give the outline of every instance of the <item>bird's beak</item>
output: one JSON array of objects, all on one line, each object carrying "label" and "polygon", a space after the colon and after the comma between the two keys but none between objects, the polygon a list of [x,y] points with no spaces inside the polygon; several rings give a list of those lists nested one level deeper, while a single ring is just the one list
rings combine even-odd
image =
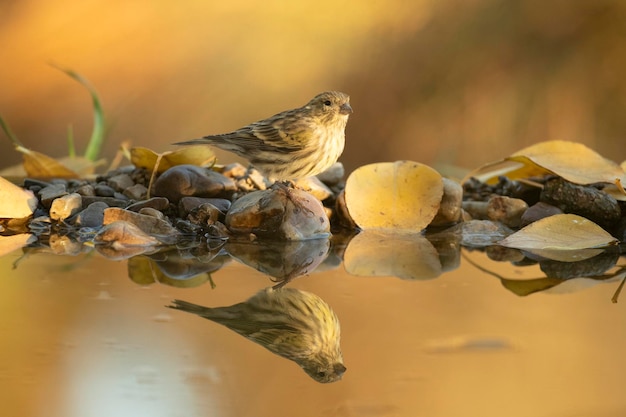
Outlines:
[{"label": "bird's beak", "polygon": [[339,113],[342,114],[347,115],[353,113],[353,110],[349,103],[344,103],[344,104],[340,106],[340,108]]}]

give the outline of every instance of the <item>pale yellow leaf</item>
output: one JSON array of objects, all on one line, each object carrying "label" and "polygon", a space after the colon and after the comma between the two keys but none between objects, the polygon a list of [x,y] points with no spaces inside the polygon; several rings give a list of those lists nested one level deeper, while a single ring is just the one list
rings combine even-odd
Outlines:
[{"label": "pale yellow leaf", "polygon": [[441,175],[433,169],[420,163],[409,161],[398,161],[391,163],[379,163],[362,166],[351,173],[346,182],[345,191],[346,206],[351,217],[360,228],[365,229],[377,228],[386,229],[397,229],[415,231],[421,231],[430,223],[437,213],[443,194],[443,181]]},{"label": "pale yellow leaf", "polygon": [[404,279],[424,280],[438,277],[442,272],[442,267],[438,252],[428,240],[419,233],[397,233],[387,230],[365,230],[353,238],[349,243],[344,254],[344,267],[349,274],[360,276],[393,276]]},{"label": "pale yellow leaf", "polygon": [[509,159],[520,161],[530,160],[535,164],[552,172],[571,182],[584,185],[601,182],[610,183],[620,180],[624,182],[625,176],[624,170],[616,163],[603,157],[583,144],[565,141],[548,141],[539,143],[514,153]]},{"label": "pale yellow leaf", "polygon": [[619,181],[626,184],[626,175],[623,167],[612,161],[603,157],[583,144],[565,141],[546,141],[531,146],[516,152],[503,160],[488,164],[472,172],[465,178],[464,182],[471,177],[490,184],[497,182],[498,176],[503,175],[513,180],[549,174],[554,174],[574,183],[584,185],[598,183],[614,184]]},{"label": "pale yellow leaf", "polygon": [[169,151],[162,153],[159,161],[159,154],[147,148],[139,147],[135,147],[130,150],[131,159],[131,163],[137,167],[147,169],[151,171],[153,170],[158,160],[158,167],[157,172],[161,173],[174,166],[188,164],[199,166],[210,166],[215,160],[215,156],[212,150],[207,146],[197,145],[199,146],[191,146],[180,148],[174,151]]},{"label": "pale yellow leaf", "polygon": [[30,216],[34,211],[38,204],[38,200],[31,191],[22,188],[0,177],[0,194],[1,198],[0,207],[0,218],[11,218],[20,219]]},{"label": "pale yellow leaf", "polygon": [[561,214],[544,218],[529,225],[499,242],[503,246],[528,250],[573,250],[604,247],[617,243],[616,239],[598,225],[583,217],[571,214]]},{"label": "pale yellow leaf", "polygon": [[37,178],[79,178],[79,174],[65,166],[55,159],[44,154],[19,146],[15,149],[23,154],[23,165],[27,176]]}]

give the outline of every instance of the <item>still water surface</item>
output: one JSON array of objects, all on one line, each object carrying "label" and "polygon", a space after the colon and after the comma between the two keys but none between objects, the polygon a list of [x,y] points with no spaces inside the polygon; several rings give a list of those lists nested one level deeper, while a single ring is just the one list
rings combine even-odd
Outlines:
[{"label": "still water surface", "polygon": [[[0,359],[0,397],[3,416],[49,417],[232,416],[433,416],[540,416],[561,417],[626,415],[626,301],[610,302],[619,280],[571,280],[544,292],[519,297],[504,287],[500,280],[481,271],[463,259],[460,267],[431,280],[403,280],[393,277],[359,277],[348,274],[342,265],[294,279],[288,286],[315,293],[333,307],[341,323],[341,343],[346,370],[341,381],[320,385],[294,364],[222,326],[190,314],[163,307],[176,298],[210,307],[225,306],[243,301],[261,289],[275,284],[267,276],[237,261],[212,274],[212,281],[186,289],[158,283],[140,285],[129,279],[128,261],[110,261],[95,253],[73,257],[46,254],[29,256],[13,267],[21,252],[0,257]],[[514,279],[543,276],[537,267],[523,268],[491,263],[482,253],[468,253],[470,259]]]}]

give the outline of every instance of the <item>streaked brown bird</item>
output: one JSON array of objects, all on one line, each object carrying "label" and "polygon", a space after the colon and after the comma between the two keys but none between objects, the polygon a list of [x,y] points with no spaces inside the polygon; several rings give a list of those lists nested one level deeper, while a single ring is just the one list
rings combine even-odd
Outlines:
[{"label": "streaked brown bird", "polygon": [[340,346],[340,326],[338,318],[330,306],[317,295],[292,288],[282,288],[274,289],[270,287],[259,292],[244,302],[226,307],[210,308],[179,300],[175,300],[167,307],[195,314],[225,326],[274,353],[297,363],[310,376],[318,382],[325,383],[339,381],[346,370]]},{"label": "streaked brown bird", "polygon": [[246,159],[265,176],[272,181],[281,180],[293,180],[316,175],[324,171],[336,162],[344,150],[345,140],[345,129],[349,116],[353,111],[349,103],[349,96],[341,92],[331,91],[319,94],[302,107],[282,112],[264,120],[258,121],[235,131],[176,143],[176,145],[189,145],[208,144],[234,153]]}]

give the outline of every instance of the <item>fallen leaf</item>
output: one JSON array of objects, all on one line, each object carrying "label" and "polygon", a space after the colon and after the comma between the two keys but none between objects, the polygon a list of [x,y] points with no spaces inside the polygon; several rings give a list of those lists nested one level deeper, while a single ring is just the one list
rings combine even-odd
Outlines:
[{"label": "fallen leaf", "polygon": [[65,166],[55,159],[44,154],[25,148],[17,145],[16,150],[23,154],[23,166],[27,176],[37,178],[79,178],[79,174]]},{"label": "fallen leaf", "polygon": [[[620,182],[626,184],[626,174],[624,168],[614,162],[603,157],[583,144],[565,141],[546,141],[523,149],[503,160],[488,164],[470,173],[463,182],[472,177],[489,184],[496,183],[499,175],[504,175],[513,180],[545,175],[550,174],[555,174],[573,183],[584,185],[598,183],[615,184]],[[620,200],[626,199],[622,192]],[[617,193],[611,193],[614,197]]]},{"label": "fallen leaf", "polygon": [[379,228],[384,229],[397,229],[413,231],[421,231],[432,221],[438,211],[443,194],[443,181],[441,175],[433,169],[420,163],[409,161],[398,161],[391,163],[378,163],[362,166],[351,173],[346,182],[345,191],[345,202],[350,216],[359,227],[363,229]]},{"label": "fallen leaf", "polygon": [[38,204],[38,200],[32,192],[24,189],[0,177],[0,194],[2,197],[2,201],[0,205],[0,218],[9,218],[20,219],[30,216],[34,211]]},{"label": "fallen leaf", "polygon": [[147,148],[141,147],[135,147],[130,150],[131,159],[131,163],[137,167],[147,169],[153,171],[158,162],[157,172],[162,173],[174,166],[188,164],[199,166],[209,166],[213,164],[215,160],[215,155],[209,146],[197,145],[199,146],[189,146],[181,148],[174,151],[169,151],[159,154]]},{"label": "fallen leaf", "polygon": [[548,217],[537,221],[512,234],[498,243],[502,246],[532,251],[537,250],[573,250],[605,247],[617,243],[616,239],[598,225],[583,217],[571,214],[561,214]]}]

